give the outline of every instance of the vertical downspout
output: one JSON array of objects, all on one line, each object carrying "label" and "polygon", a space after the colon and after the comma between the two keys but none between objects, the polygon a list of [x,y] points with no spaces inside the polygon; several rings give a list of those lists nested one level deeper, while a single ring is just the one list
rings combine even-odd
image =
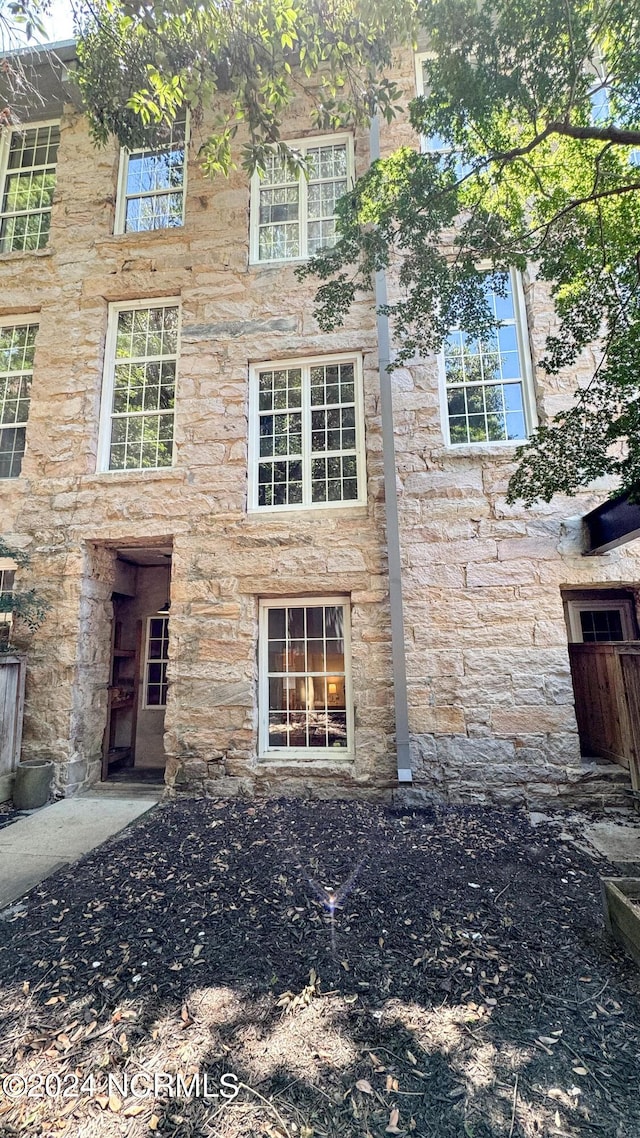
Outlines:
[{"label": "vertical downspout", "polygon": [[[384,474],[387,549],[388,557],[392,651],[398,783],[412,783],[412,775],[410,754],[401,565],[397,493],[393,406],[391,380],[387,369],[390,361],[390,334],[388,317],[380,312],[381,307],[387,304],[387,288],[385,271],[381,270],[375,273],[376,326],[377,330]],[[378,114],[370,120],[370,158],[372,162],[380,157],[380,120]]]}]

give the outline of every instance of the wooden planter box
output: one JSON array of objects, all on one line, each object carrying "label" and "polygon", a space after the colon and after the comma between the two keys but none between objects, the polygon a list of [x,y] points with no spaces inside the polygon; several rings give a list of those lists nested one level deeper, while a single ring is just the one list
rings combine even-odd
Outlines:
[{"label": "wooden planter box", "polygon": [[623,945],[640,966],[640,878],[601,878],[601,884],[606,926],[611,935]]}]

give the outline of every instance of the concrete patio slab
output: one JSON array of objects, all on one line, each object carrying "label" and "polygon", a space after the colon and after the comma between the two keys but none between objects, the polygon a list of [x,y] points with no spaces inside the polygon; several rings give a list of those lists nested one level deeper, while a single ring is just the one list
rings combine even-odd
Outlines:
[{"label": "concrete patio slab", "polygon": [[602,855],[615,865],[623,874],[633,876],[640,872],[640,824],[604,821],[593,824],[585,828],[585,836],[588,842]]},{"label": "concrete patio slab", "polygon": [[156,805],[159,795],[151,793],[144,797],[107,797],[97,792],[59,801],[0,830],[0,909],[4,908],[59,869],[74,862],[129,825]]}]

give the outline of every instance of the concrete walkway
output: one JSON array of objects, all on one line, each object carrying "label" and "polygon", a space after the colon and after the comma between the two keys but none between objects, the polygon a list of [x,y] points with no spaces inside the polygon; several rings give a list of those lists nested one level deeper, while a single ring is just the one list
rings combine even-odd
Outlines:
[{"label": "concrete walkway", "polygon": [[147,794],[127,797],[125,793],[118,795],[103,795],[100,791],[62,800],[44,808],[0,830],[0,909],[6,907],[60,868],[64,868],[95,848],[155,806],[160,798],[151,788]]}]

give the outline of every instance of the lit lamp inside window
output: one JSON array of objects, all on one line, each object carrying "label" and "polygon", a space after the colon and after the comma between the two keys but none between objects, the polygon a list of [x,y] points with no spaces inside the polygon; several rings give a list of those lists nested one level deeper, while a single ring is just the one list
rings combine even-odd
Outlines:
[{"label": "lit lamp inside window", "polygon": [[328,688],[328,690],[329,694],[333,695],[337,694],[337,685],[334,683],[329,683]]}]

